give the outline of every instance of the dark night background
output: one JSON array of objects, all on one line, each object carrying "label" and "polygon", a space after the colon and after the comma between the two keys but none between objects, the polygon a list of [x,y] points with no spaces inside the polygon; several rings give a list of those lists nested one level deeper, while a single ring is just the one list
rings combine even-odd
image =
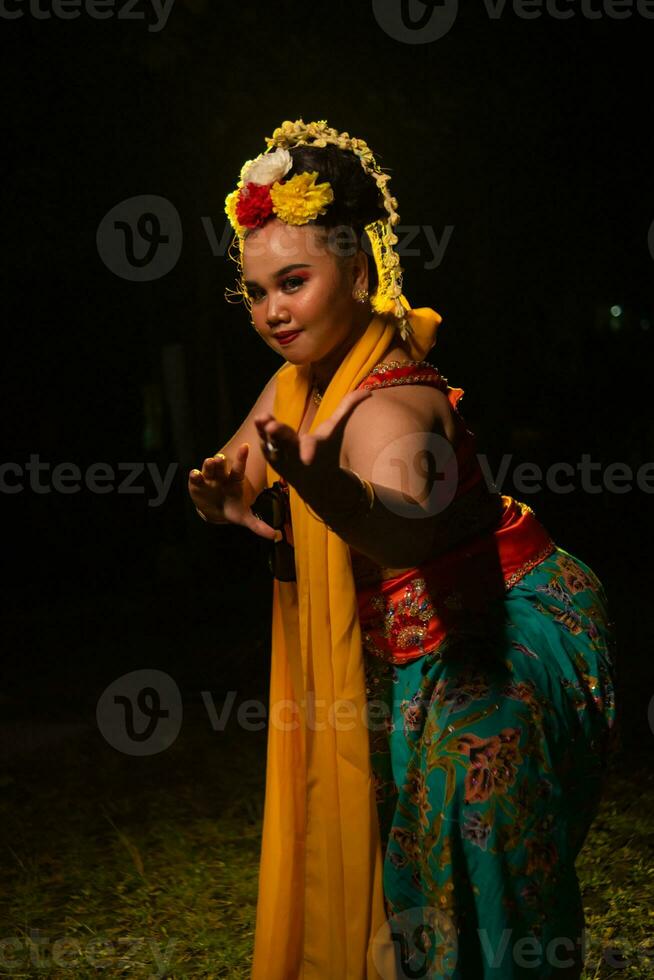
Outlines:
[{"label": "dark night background", "polygon": [[[321,120],[366,140],[391,176],[403,226],[431,226],[438,240],[449,225],[453,230],[440,266],[425,270],[432,255],[422,232],[410,245],[422,254],[403,258],[405,293],[413,306],[433,306],[444,318],[430,359],[453,384],[466,390],[460,408],[496,471],[504,452],[514,454],[502,491],[529,503],[560,545],[592,566],[606,587],[618,633],[625,763],[652,744],[646,709],[654,690],[651,616],[652,496],[636,487],[623,494],[585,494],[577,475],[571,494],[514,492],[510,474],[520,461],[577,463],[586,452],[604,469],[616,460],[637,467],[654,459],[652,257],[647,236],[654,217],[650,107],[653,19],[522,19],[509,10],[493,21],[481,3],[467,3],[447,36],[428,44],[402,44],[381,30],[369,3],[212,4],[201,0],[176,0],[165,28],[155,33],[149,6],[144,20],[35,18],[0,20],[3,39],[4,243],[2,300],[5,332],[2,378],[5,459],[24,467],[33,453],[50,465],[137,462],[177,471],[165,503],[148,507],[156,492],[147,472],[134,480],[143,493],[69,493],[3,492],[5,535],[3,582],[5,640],[0,697],[10,760],[65,723],[94,724],[96,703],[105,686],[125,672],[151,666],[172,674],[187,704],[199,704],[202,690],[264,696],[268,678],[271,587],[261,542],[240,527],[213,528],[198,519],[186,491],[187,472],[226,443],[280,362],[255,334],[242,307],[225,302],[224,289],[234,284],[235,266],[224,254],[214,254],[205,227],[212,221],[218,241],[225,234],[224,196],[235,187],[242,164],[265,149],[264,138],[286,119]],[[120,201],[145,194],[165,197],[179,212],[184,235],[180,258],[167,274],[148,282],[127,281],[104,265],[95,240],[101,219]]]}]

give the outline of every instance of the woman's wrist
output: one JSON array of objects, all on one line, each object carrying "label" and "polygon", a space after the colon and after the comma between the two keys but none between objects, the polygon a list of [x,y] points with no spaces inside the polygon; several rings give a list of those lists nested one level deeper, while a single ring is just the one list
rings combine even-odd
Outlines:
[{"label": "woman's wrist", "polygon": [[348,545],[382,567],[393,568],[414,568],[431,556],[434,518],[426,513],[424,521],[407,515],[407,496],[401,491],[383,487],[383,496],[376,490],[375,485],[364,479],[353,470],[340,467],[332,479],[324,481],[324,490],[316,490],[315,496],[301,495],[318,520],[322,521]]},{"label": "woman's wrist", "polygon": [[207,523],[214,524],[224,524],[229,523],[228,519],[224,517],[220,517],[216,518],[207,516],[200,508],[196,506],[196,511],[200,518]]},{"label": "woman's wrist", "polygon": [[326,484],[313,499],[305,497],[305,501],[311,510],[332,530],[336,531],[366,517],[370,512],[374,504],[375,497],[373,485],[354,470],[346,467],[339,467],[336,476]]}]

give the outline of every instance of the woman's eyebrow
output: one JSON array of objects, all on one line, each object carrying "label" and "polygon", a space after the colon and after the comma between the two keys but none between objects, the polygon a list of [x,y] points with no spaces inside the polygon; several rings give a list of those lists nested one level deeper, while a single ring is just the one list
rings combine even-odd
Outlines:
[{"label": "woman's eyebrow", "polygon": [[[285,266],[274,273],[273,273],[271,278],[276,279],[294,269],[299,268],[311,267],[311,263],[294,263]],[[246,286],[257,285],[255,280],[246,279],[244,282]]]}]

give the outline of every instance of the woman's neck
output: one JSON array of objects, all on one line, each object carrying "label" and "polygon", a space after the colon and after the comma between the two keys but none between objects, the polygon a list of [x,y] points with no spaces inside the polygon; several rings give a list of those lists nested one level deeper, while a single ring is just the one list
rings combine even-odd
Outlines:
[{"label": "woman's neck", "polygon": [[373,316],[372,311],[363,310],[362,315],[345,337],[342,342],[327,355],[319,360],[311,362],[311,378],[321,395],[325,391],[336,371],[349,351],[364,333]]}]

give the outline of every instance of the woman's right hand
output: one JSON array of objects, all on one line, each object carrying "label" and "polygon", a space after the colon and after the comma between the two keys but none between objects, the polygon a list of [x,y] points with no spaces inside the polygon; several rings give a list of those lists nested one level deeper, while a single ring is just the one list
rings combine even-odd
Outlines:
[{"label": "woman's right hand", "polygon": [[255,516],[251,510],[248,490],[250,486],[245,477],[246,462],[249,451],[249,443],[243,443],[237,450],[231,467],[226,457],[219,453],[203,461],[202,470],[194,469],[190,471],[188,481],[188,490],[196,508],[203,513],[210,523],[233,523],[247,527],[256,534],[270,540],[275,540],[282,535]]}]

